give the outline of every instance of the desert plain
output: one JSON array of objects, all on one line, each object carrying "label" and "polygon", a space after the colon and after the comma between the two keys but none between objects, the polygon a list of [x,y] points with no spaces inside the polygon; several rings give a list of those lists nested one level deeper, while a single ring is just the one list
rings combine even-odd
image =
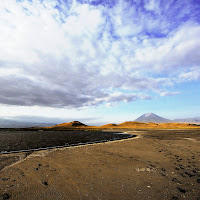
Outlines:
[{"label": "desert plain", "polygon": [[133,200],[148,199],[171,199],[175,200],[182,199],[196,200],[200,199],[200,128],[180,129],[131,129],[130,127],[125,129],[107,129],[107,131],[118,132],[124,132],[137,136],[130,138],[105,142],[49,149],[37,151],[4,154],[0,155],[1,168],[0,175],[0,199],[27,200],[52,200],[56,199],[61,200],[92,199],[111,199]]}]

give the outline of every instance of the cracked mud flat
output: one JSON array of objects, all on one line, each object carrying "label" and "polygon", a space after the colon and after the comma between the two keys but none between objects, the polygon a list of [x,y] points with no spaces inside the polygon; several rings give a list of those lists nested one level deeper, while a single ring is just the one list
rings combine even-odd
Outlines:
[{"label": "cracked mud flat", "polygon": [[140,137],[110,142],[74,147],[48,150],[35,152],[29,155],[22,154],[8,155],[11,156],[22,156],[20,162],[10,160],[13,164],[4,168],[0,173],[0,199],[12,199],[16,200],[20,199],[46,199],[50,200],[57,199],[67,199],[128,199],[132,200],[137,199],[192,199],[200,199],[200,130],[151,130],[147,131],[132,132]]}]

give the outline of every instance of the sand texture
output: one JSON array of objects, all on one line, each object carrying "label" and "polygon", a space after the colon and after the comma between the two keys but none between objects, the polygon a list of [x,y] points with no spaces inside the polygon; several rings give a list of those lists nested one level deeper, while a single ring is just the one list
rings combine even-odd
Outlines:
[{"label": "sand texture", "polygon": [[175,200],[180,199],[200,199],[200,130],[157,130],[158,131],[132,131],[140,137],[117,141],[74,147],[55,149],[34,152],[28,155],[24,153],[1,156],[1,162],[2,168],[0,172],[0,199],[27,200],[64,200],[91,199],[116,200],[121,199],[125,200],[158,199],[171,199]]}]

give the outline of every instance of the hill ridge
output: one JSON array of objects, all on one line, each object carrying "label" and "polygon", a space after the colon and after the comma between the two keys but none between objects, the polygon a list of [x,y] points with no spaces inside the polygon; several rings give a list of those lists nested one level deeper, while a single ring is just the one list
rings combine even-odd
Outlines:
[{"label": "hill ridge", "polygon": [[71,121],[73,122],[69,122],[58,124],[54,126],[50,127],[51,128],[67,128],[74,127],[72,128],[77,127],[87,127],[87,125],[81,122],[77,121]]}]

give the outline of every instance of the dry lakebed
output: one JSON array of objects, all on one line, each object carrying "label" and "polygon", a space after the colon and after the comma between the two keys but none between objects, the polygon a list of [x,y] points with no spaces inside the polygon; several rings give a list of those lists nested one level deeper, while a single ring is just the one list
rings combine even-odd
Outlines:
[{"label": "dry lakebed", "polygon": [[107,199],[139,200],[142,199],[171,199],[175,200],[182,199],[200,200],[200,129],[191,130],[129,130],[123,131],[129,134],[120,134],[123,130],[112,132],[108,131],[69,131],[47,132],[49,131],[27,133],[25,132],[6,132],[1,130],[0,134],[1,138],[0,147],[0,200],[10,199],[17,200],[38,200],[42,199],[47,200]]}]

